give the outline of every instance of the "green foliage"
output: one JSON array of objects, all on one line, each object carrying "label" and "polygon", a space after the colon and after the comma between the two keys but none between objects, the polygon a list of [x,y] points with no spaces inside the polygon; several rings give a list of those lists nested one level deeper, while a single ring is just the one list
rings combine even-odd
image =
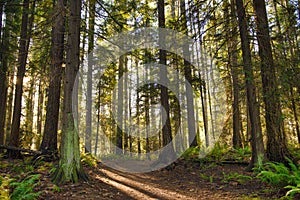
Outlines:
[{"label": "green foliage", "polygon": [[0,200],[9,200],[9,189],[8,185],[9,183],[9,179],[5,177],[0,176]]},{"label": "green foliage", "polygon": [[52,165],[49,167],[51,167],[49,171],[50,173],[51,174],[52,174],[56,171],[57,167],[56,165]]},{"label": "green foliage", "polygon": [[243,157],[246,156],[251,155],[251,149],[247,146],[244,148],[234,149],[234,153],[235,151],[239,156]]},{"label": "green foliage", "polygon": [[206,176],[205,174],[201,173],[200,172],[200,177],[205,180],[209,180],[210,183],[213,183],[214,176],[213,175],[211,176]]},{"label": "green foliage", "polygon": [[217,161],[221,161],[225,154],[229,152],[227,151],[229,151],[227,146],[225,145],[223,146],[218,143],[216,143],[214,147],[210,153],[208,155],[211,159]]},{"label": "green foliage", "polygon": [[264,165],[263,170],[256,176],[259,178],[264,182],[271,184],[277,187],[283,188],[290,189],[286,194],[286,196],[292,196],[297,193],[300,193],[300,166],[296,166],[290,159],[289,162],[289,167],[285,166],[283,163],[279,163],[269,162]]},{"label": "green foliage", "polygon": [[[113,154],[108,154],[101,156],[101,158],[99,159],[104,160],[143,160],[146,158],[142,156],[140,158],[135,156],[133,156],[133,157],[128,154],[127,156],[127,154],[125,155],[121,154],[123,155],[119,155],[112,153]],[[157,157],[155,158],[150,158],[153,159],[157,159]]]},{"label": "green foliage", "polygon": [[81,158],[81,162],[88,165],[92,167],[96,167],[97,165],[97,159],[90,153],[86,153],[82,155]]},{"label": "green foliage", "polygon": [[40,195],[40,192],[34,192],[33,190],[34,188],[38,183],[35,182],[40,178],[40,174],[35,174],[33,175],[27,176],[24,180],[20,182],[14,181],[13,180],[10,184],[9,182],[9,186],[13,188],[10,198],[13,200],[33,200]]},{"label": "green foliage", "polygon": [[56,185],[53,185],[52,190],[54,192],[58,192],[58,194],[61,190],[61,188]]},{"label": "green foliage", "polygon": [[232,149],[228,150],[228,152],[224,152],[227,154],[222,158],[229,160],[242,161],[246,161],[250,160],[251,154],[251,149],[248,147],[244,147],[246,148]]},{"label": "green foliage", "polygon": [[196,146],[198,147],[191,147],[186,150],[182,155],[183,157],[187,159],[192,158],[194,158],[196,155],[198,158],[200,151],[200,147]]},{"label": "green foliage", "polygon": [[290,189],[286,194],[286,196],[292,196],[297,193],[300,193],[300,184],[296,184],[298,185],[296,186],[289,185],[283,188]]},{"label": "green foliage", "polygon": [[34,166],[26,162],[22,163],[20,163],[12,165],[11,168],[12,166],[12,171],[16,173],[24,173],[33,172],[34,170]]},{"label": "green foliage", "polygon": [[228,175],[223,172],[223,178],[222,182],[226,183],[232,180],[237,182],[241,184],[242,184],[247,180],[252,180],[252,177],[250,176],[239,174],[235,172],[236,173],[232,173],[228,174]]}]

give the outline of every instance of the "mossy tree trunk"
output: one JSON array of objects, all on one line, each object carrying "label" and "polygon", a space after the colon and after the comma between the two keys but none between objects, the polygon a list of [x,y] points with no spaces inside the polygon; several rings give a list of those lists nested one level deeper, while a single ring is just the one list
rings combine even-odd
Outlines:
[{"label": "mossy tree trunk", "polygon": [[59,165],[53,176],[53,182],[57,184],[65,183],[70,182],[77,182],[80,180],[87,180],[87,177],[83,170],[80,158],[80,152],[78,131],[77,127],[79,126],[75,122],[72,110],[72,96],[73,88],[75,81],[76,75],[78,71],[79,67],[79,60],[80,52],[79,54],[80,34],[80,21],[81,1],[75,0],[71,0],[69,5],[70,7],[69,26],[67,46],[66,65],[64,81],[64,96],[63,119],[62,138],[61,145],[61,149]]}]

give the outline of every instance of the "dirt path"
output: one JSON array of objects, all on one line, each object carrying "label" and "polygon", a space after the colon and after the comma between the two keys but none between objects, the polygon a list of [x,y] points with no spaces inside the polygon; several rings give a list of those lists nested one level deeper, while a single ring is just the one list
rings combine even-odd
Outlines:
[{"label": "dirt path", "polygon": [[274,199],[262,192],[268,187],[256,179],[247,180],[231,179],[226,178],[228,175],[236,172],[245,176],[252,175],[244,170],[244,166],[234,165],[224,165],[222,166],[214,164],[209,167],[200,168],[199,164],[185,161],[178,162],[173,170],[164,170],[148,173],[140,174],[124,173],[109,168],[101,164],[97,168],[85,167],[88,172],[91,179],[90,183],[82,183],[59,187],[59,193],[50,182],[48,175],[44,175],[41,181],[43,182],[38,189],[43,191],[42,195],[39,199],[55,199],[59,200],[64,199],[87,199],[112,199],[121,200],[134,199],[138,200],[145,199],[158,199],[162,200],[181,199],[185,200],[204,199]]}]

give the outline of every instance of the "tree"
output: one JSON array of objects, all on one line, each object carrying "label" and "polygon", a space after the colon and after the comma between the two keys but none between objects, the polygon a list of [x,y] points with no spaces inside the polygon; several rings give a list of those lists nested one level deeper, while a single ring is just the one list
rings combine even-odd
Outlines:
[{"label": "tree", "polygon": [[[233,133],[232,140],[233,148],[237,149],[242,147],[242,141],[240,131],[241,133],[240,118],[240,111],[239,104],[240,97],[239,80],[238,57],[237,42],[238,44],[237,36],[236,21],[236,12],[234,4],[230,2],[226,1],[225,2],[225,16],[227,15],[226,20],[228,17],[228,19],[225,24],[226,28],[227,41],[228,45],[228,62],[230,69],[231,75],[233,99],[232,106],[232,115]],[[231,8],[229,12],[229,7]]]},{"label": "tree", "polygon": [[265,153],[261,125],[259,111],[259,107],[256,96],[256,90],[253,71],[251,54],[250,45],[250,39],[249,41],[247,22],[245,10],[243,3],[243,0],[236,0],[237,13],[239,30],[241,40],[243,63],[243,67],[245,74],[245,78],[247,94],[247,106],[250,120],[251,132],[251,140],[252,154],[251,161],[247,169],[252,169],[254,165],[259,164],[259,160],[265,160]]},{"label": "tree", "polygon": [[55,7],[55,15],[54,23],[52,27],[52,36],[51,57],[50,76],[50,81],[48,91],[48,101],[46,109],[46,118],[43,137],[41,145],[40,150],[45,153],[49,153],[57,150],[57,135],[59,115],[60,100],[60,96],[62,73],[62,69],[64,54],[64,45],[65,23],[65,18],[66,12],[65,8],[66,0],[58,0]]},{"label": "tree", "polygon": [[122,77],[124,72],[125,58],[126,55],[122,55],[119,59],[118,74],[118,96],[117,103],[118,101],[117,110],[118,115],[117,118],[116,137],[116,153],[118,154],[122,154],[123,152],[123,110],[123,103],[124,93],[123,88],[124,86],[123,77]]},{"label": "tree", "polygon": [[78,124],[75,123],[74,117],[72,111],[72,103],[73,105],[72,96],[73,88],[79,67],[80,61],[80,52],[79,48],[80,40],[81,5],[81,1],[75,0],[71,0],[69,6],[70,13],[69,20],[69,26],[67,44],[66,64],[64,82],[64,90],[63,113],[63,123],[62,134],[61,149],[60,156],[59,165],[54,174],[53,179],[55,183],[73,182],[77,182],[82,179],[83,180],[87,180],[87,177],[83,170],[80,158],[80,152],[78,130]]},{"label": "tree", "polygon": [[[21,25],[20,42],[18,53],[18,64],[17,79],[15,91],[15,96],[13,113],[12,126],[10,138],[9,143],[10,146],[18,147],[19,145],[19,141],[20,123],[22,103],[23,84],[23,80],[25,75],[29,44],[30,37],[30,33],[27,31],[30,30],[31,32],[31,27],[27,27],[30,23],[32,25],[33,18],[31,18],[32,22],[29,22],[29,15],[30,7],[29,9],[30,4],[29,0],[24,0],[23,2],[22,21]],[[8,152],[8,157],[13,158],[20,156],[18,155],[20,154],[16,151],[10,150]],[[35,1],[34,3],[33,1],[33,9],[34,7]]]},{"label": "tree", "polygon": [[[0,5],[1,13],[0,20],[0,31],[1,29],[0,36],[0,95],[1,93],[0,102],[0,145],[4,145],[4,137],[5,137],[4,133],[6,113],[7,93],[7,72],[8,64],[7,59],[8,57],[7,52],[9,52],[9,36],[8,38],[9,33],[9,29],[7,24],[7,22],[3,28],[2,20],[3,12],[5,6],[5,2],[1,2]],[[6,22],[10,20],[11,18],[11,14],[6,12]]]},{"label": "tree", "polygon": [[[192,141],[190,146],[196,147],[198,145],[197,142],[197,138],[195,137],[196,133],[195,120],[194,107],[194,103],[193,92],[191,86],[188,84],[192,84],[192,74],[191,65],[188,60],[184,59],[184,74],[187,81],[186,84],[186,89],[187,109],[188,124],[189,140],[191,140]],[[180,7],[183,24],[183,31],[185,35],[188,35],[187,19],[186,18],[185,0],[180,0]],[[189,58],[190,57],[190,53],[188,44],[186,45],[185,45],[183,49],[183,53],[185,58]]]},{"label": "tree", "polygon": [[95,20],[95,0],[89,0],[89,10],[88,31],[88,58],[87,87],[87,93],[86,108],[87,108],[86,115],[86,131],[85,144],[85,148],[86,152],[91,152],[91,147],[92,119],[92,80],[93,58],[94,40]]},{"label": "tree", "polygon": [[256,17],[257,31],[257,37],[259,50],[259,54],[261,61],[261,71],[263,94],[263,98],[265,106],[265,118],[266,122],[267,142],[267,146],[266,153],[267,157],[270,161],[283,162],[287,162],[286,157],[291,157],[291,156],[287,148],[285,135],[283,127],[283,119],[280,102],[280,96],[278,93],[277,85],[277,81],[271,46],[267,14],[266,9],[265,0],[253,0],[253,3]]},{"label": "tree", "polygon": [[[172,143],[169,147],[165,147],[172,142],[171,122],[170,121],[169,100],[168,88],[165,86],[168,85],[167,71],[166,67],[161,67],[160,70],[160,80],[161,84],[160,88],[160,96],[161,104],[165,110],[165,114],[162,114],[162,121],[166,123],[164,125],[163,123],[162,134],[162,140],[164,148],[161,154],[160,155],[160,159],[167,161],[172,160],[172,156],[175,156],[174,148]],[[164,0],[158,0],[158,19],[159,27],[161,28],[165,28],[165,17]],[[164,66],[166,66],[166,52],[164,49],[160,49],[159,52],[159,63]],[[165,39],[161,33],[159,36],[159,42],[162,46],[163,45]]]}]

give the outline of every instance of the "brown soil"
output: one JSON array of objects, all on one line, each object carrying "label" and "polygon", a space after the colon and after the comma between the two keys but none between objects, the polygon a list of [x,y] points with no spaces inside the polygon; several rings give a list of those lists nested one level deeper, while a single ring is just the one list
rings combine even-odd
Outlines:
[{"label": "brown soil", "polygon": [[[42,175],[36,188],[36,191],[43,191],[38,199],[57,200],[68,199],[72,200],[81,199],[87,200],[102,199],[106,200],[111,199],[117,200],[138,199],[158,199],[162,200],[177,199],[190,200],[197,199],[272,199],[284,195],[282,191],[277,192],[273,189],[255,178],[250,179],[246,178],[230,178],[230,175],[236,173],[244,175],[244,177],[255,176],[254,174],[244,170],[245,166],[234,164],[226,164],[220,165],[213,163],[203,165],[190,161],[181,160],[174,165],[172,169],[139,174],[125,173],[111,169],[98,162],[98,167],[83,166],[90,177],[90,182],[83,182],[76,184],[70,184],[57,187],[50,182],[50,167],[42,168],[36,171]],[[14,175],[8,167],[0,167],[0,176],[7,174],[11,177]],[[0,162],[10,162],[5,159]]]}]

